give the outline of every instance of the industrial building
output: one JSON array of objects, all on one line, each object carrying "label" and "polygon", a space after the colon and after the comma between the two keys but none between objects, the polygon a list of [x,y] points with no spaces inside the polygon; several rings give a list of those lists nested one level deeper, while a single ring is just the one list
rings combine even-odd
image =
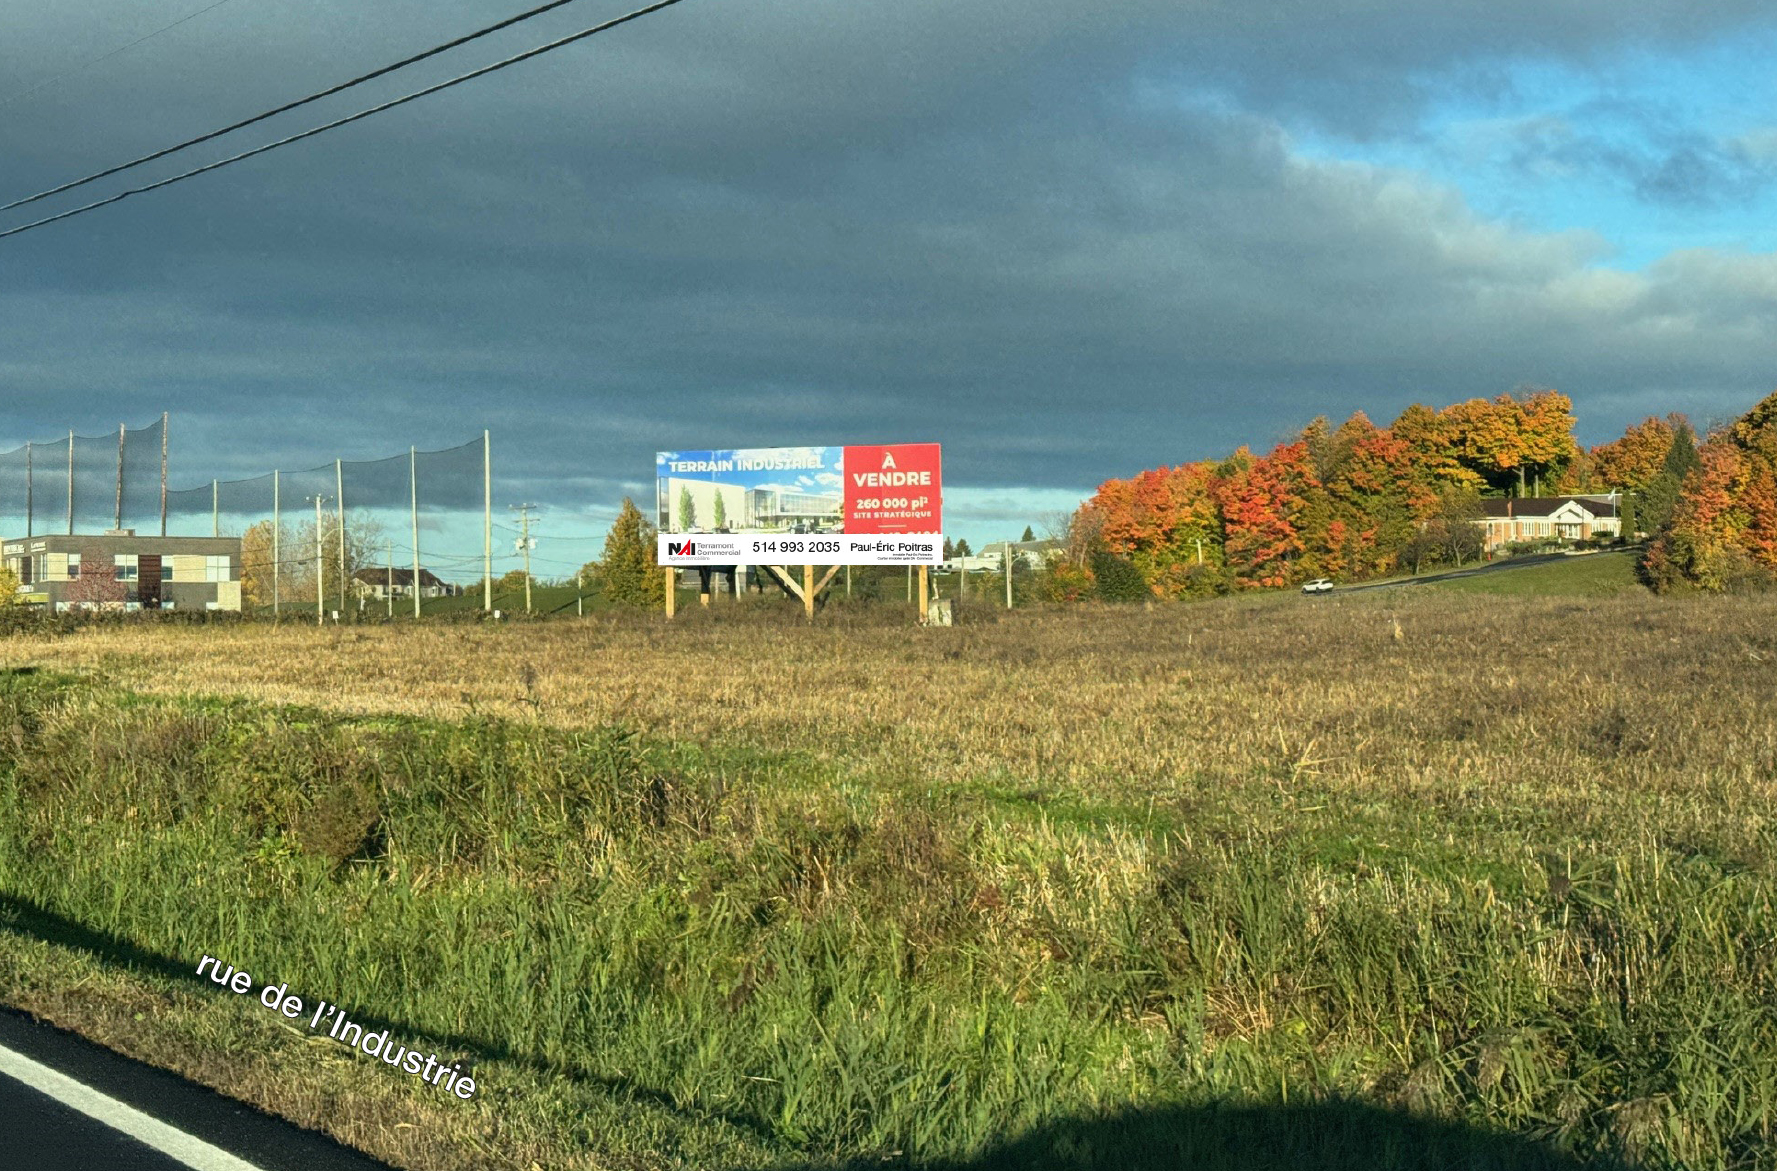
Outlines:
[{"label": "industrial building", "polygon": [[78,609],[111,610],[160,609],[230,611],[242,610],[242,541],[235,537],[140,537],[130,528],[93,535],[58,535],[11,539],[0,542],[0,560],[19,578],[22,600],[60,612]]},{"label": "industrial building", "polygon": [[830,492],[813,492],[797,486],[768,484],[751,487],[672,477],[660,482],[659,523],[663,532],[840,532],[844,506],[841,494]]}]

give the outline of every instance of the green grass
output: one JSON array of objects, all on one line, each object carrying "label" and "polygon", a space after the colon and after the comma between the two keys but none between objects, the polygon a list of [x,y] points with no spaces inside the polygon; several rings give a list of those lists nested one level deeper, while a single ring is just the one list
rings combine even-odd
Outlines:
[{"label": "green grass", "polygon": [[[1776,1076],[1777,846],[1771,822],[1654,792],[1378,791],[1319,784],[1300,765],[1230,783],[1208,775],[1157,807],[1129,785],[1095,795],[1002,775],[864,776],[814,756],[651,741],[620,728],[561,729],[520,722],[357,717],[233,700],[152,697],[53,675],[0,675],[0,919],[17,939],[56,939],[172,995],[206,996],[236,1031],[187,1026],[207,1046],[247,1056],[290,1048],[277,1076],[300,1083],[318,1059],[227,997],[178,974],[210,954],[473,1063],[484,1094],[415,1166],[787,1167],[884,1158],[927,1167],[1346,1167],[1771,1167]],[[15,945],[0,951],[0,994],[24,998],[53,960]]]},{"label": "green grass", "polygon": [[1548,597],[1609,597],[1646,592],[1636,573],[1637,551],[1612,551],[1569,557],[1556,561],[1427,583],[1426,588],[1468,593]]}]

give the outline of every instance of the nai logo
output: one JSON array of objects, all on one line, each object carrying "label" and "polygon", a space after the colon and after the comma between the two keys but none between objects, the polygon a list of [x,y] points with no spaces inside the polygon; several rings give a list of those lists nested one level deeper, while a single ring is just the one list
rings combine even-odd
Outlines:
[{"label": "nai logo", "polygon": [[667,552],[669,556],[694,556],[696,552],[695,543],[690,541],[682,542],[669,542],[667,544]]}]

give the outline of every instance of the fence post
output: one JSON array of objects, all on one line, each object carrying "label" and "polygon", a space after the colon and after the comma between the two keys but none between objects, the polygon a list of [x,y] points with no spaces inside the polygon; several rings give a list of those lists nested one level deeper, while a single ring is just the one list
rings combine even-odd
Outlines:
[{"label": "fence post", "polygon": [[491,611],[492,583],[491,463],[491,448],[490,431],[484,428],[484,610]]},{"label": "fence post", "polygon": [[341,459],[336,459],[337,525],[337,535],[339,543],[339,584],[338,588],[339,608],[342,613],[346,613],[346,565],[347,557],[345,527],[345,505],[343,493],[343,465]]},{"label": "fence post", "polygon": [[274,620],[279,616],[279,586],[281,571],[280,538],[281,522],[280,473],[274,469],[273,478],[274,499],[272,541],[272,584]]},{"label": "fence post", "polygon": [[417,504],[417,458],[416,449],[410,446],[410,497],[412,541],[414,553],[413,582],[412,587],[414,607],[414,617],[418,620],[421,615],[420,589],[421,559],[418,531]]}]

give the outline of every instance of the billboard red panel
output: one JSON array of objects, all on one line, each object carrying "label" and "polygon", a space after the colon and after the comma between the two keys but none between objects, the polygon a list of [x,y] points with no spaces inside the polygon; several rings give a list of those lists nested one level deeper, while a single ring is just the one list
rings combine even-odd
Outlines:
[{"label": "billboard red panel", "polygon": [[941,457],[939,444],[897,444],[876,446],[847,445],[844,450],[843,475],[844,531],[848,534],[942,533]]}]

